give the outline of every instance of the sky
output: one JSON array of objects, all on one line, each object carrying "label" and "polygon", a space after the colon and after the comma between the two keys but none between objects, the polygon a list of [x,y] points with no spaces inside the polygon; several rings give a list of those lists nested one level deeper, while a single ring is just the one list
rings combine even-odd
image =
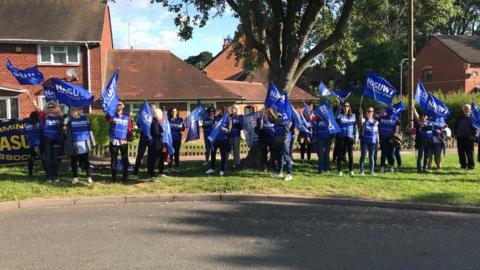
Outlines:
[{"label": "sky", "polygon": [[192,39],[182,42],[177,34],[178,30],[173,21],[176,14],[170,12],[159,4],[151,4],[149,0],[116,0],[115,3],[109,2],[114,43],[114,48],[119,49],[129,48],[129,42],[128,33],[130,28],[130,44],[135,49],[165,49],[170,50],[180,58],[185,59],[189,56],[196,55],[203,51],[210,51],[214,56],[222,49],[223,39],[227,36],[233,36],[237,26],[238,20],[232,17],[231,12],[227,12],[224,16],[210,19],[205,27],[194,29]]}]

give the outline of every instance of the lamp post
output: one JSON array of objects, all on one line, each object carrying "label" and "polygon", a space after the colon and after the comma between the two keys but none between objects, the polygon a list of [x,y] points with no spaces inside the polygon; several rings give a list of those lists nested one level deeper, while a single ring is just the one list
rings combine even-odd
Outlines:
[{"label": "lamp post", "polygon": [[400,100],[403,101],[403,66],[405,61],[408,61],[408,58],[403,58],[400,63]]},{"label": "lamp post", "polygon": [[414,93],[413,95],[414,87],[414,11],[414,0],[408,0],[408,58],[409,62],[408,77],[408,115],[409,127],[413,129],[414,119],[413,109],[414,104],[413,101]]}]

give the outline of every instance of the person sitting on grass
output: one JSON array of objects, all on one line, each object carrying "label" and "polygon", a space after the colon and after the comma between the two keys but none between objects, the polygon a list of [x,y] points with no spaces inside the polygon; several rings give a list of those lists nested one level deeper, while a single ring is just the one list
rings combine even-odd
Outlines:
[{"label": "person sitting on grass", "polygon": [[87,177],[87,183],[93,183],[91,176],[90,168],[89,153],[95,145],[95,141],[88,118],[83,113],[83,108],[73,107],[71,109],[70,117],[65,118],[64,131],[70,130],[72,143],[71,168],[73,178],[72,180],[72,184],[78,183],[78,163],[82,165]]}]

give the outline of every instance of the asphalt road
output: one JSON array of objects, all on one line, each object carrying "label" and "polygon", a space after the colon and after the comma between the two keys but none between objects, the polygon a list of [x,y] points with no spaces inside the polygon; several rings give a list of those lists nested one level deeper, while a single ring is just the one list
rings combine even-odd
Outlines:
[{"label": "asphalt road", "polygon": [[176,202],[164,203],[105,205],[24,209],[0,213],[0,269],[222,269],[436,269],[480,269],[480,215],[475,215],[368,208],[315,205],[259,203]]}]

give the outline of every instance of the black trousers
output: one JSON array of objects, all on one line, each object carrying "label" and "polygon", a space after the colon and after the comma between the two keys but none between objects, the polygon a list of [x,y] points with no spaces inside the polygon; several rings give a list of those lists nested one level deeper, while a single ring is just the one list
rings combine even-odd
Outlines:
[{"label": "black trousers", "polygon": [[116,167],[118,156],[118,152],[120,151],[122,162],[122,182],[125,183],[128,181],[128,164],[129,166],[128,159],[128,144],[117,145],[113,145],[111,142],[109,146],[110,151],[111,161],[111,165],[112,181],[116,183]]},{"label": "black trousers", "polygon": [[337,137],[336,140],[336,147],[338,152],[336,157],[337,159],[337,170],[340,171],[342,170],[342,161],[344,153],[348,154],[348,163],[349,171],[353,171],[353,140],[352,138],[344,137]]},{"label": "black trousers", "polygon": [[137,153],[136,160],[134,167],[134,174],[138,174],[139,170],[139,169],[141,166],[144,155],[149,144],[149,139],[145,136],[142,135],[139,140]]},{"label": "black trousers", "polygon": [[159,174],[163,174],[164,166],[165,153],[161,149],[157,149],[154,147],[150,147],[149,146],[148,151],[147,170],[150,177],[154,177],[155,175],[155,165],[158,160],[158,166]]},{"label": "black trousers", "polygon": [[169,165],[169,169],[170,167],[171,169],[173,161],[175,163],[175,167],[178,168],[179,166],[179,159],[181,143],[181,140],[173,140],[172,144],[173,144],[174,151],[175,151],[173,155],[170,155]]},{"label": "black trousers", "polygon": [[473,140],[469,138],[457,138],[457,148],[459,159],[460,164],[462,168],[467,169],[473,169],[475,166],[473,157],[474,147],[474,140]]},{"label": "black trousers", "polygon": [[229,150],[228,144],[228,140],[215,140],[213,144],[211,155],[211,162],[210,160],[211,169],[215,169],[216,158],[216,154],[218,149],[220,150],[221,162],[221,166],[220,170],[225,172],[227,158],[228,148]]},{"label": "black trousers", "polygon": [[60,151],[60,140],[52,140],[46,139],[44,140],[45,146],[44,153],[45,167],[46,175],[47,179],[48,179],[52,180],[58,177],[58,166],[59,162],[58,158]]},{"label": "black trousers", "polygon": [[301,142],[300,147],[301,160],[304,160],[305,154],[305,152],[307,156],[307,160],[309,160],[311,159],[312,147],[312,143],[302,143]]},{"label": "black trousers", "polygon": [[43,169],[46,170],[44,160],[41,153],[37,153],[34,148],[30,148],[30,155],[28,161],[28,172],[29,176],[31,176],[33,175],[33,171],[34,163],[36,159],[40,159],[42,164]]},{"label": "black trousers", "polygon": [[85,170],[87,178],[88,177],[90,177],[90,170],[89,153],[83,153],[85,154],[72,155],[71,158],[71,162],[72,174],[74,178],[78,177],[78,165],[80,162],[80,166],[83,166],[84,171]]}]

